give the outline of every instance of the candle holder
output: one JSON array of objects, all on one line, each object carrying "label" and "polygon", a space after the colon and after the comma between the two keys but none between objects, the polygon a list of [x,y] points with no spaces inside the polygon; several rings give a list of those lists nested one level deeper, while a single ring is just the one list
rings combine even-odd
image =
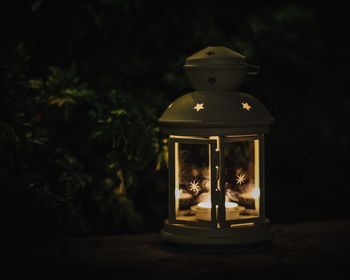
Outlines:
[{"label": "candle holder", "polygon": [[[212,205],[211,207],[211,202],[203,202],[191,207],[191,210],[195,213],[196,217],[199,221],[210,221],[211,219],[211,211]],[[225,203],[226,213],[226,218],[229,220],[239,219],[240,212],[242,212],[245,208],[241,206],[234,202],[227,202]]]},{"label": "candle holder", "polygon": [[253,75],[257,74],[259,67],[248,64],[244,56],[225,47],[208,47],[187,58],[184,68],[189,79],[196,90],[181,97],[170,104],[159,120],[164,132],[169,135],[169,217],[165,222],[161,235],[164,240],[176,243],[220,245],[225,244],[239,244],[261,242],[269,239],[269,223],[265,216],[264,140],[273,119],[268,111],[257,99],[250,95],[237,90],[247,74]]}]

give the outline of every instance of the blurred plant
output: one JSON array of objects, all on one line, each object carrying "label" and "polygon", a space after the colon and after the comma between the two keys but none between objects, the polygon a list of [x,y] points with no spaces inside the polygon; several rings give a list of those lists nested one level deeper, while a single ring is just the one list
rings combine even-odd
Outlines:
[{"label": "blurred plant", "polygon": [[[181,67],[188,55],[208,45],[223,45],[243,53],[255,64],[262,66],[262,73],[242,86],[242,90],[256,94],[276,118],[271,154],[277,155],[271,161],[271,203],[266,204],[280,210],[270,213],[271,218],[286,219],[288,213],[280,212],[286,202],[279,198],[293,187],[294,181],[284,182],[297,164],[293,160],[280,164],[293,151],[294,158],[305,163],[305,167],[300,170],[310,182],[304,182],[305,190],[313,186],[331,194],[333,185],[322,183],[327,180],[322,169],[334,169],[338,186],[343,186],[349,138],[347,131],[349,98],[343,94],[347,78],[346,63],[338,63],[347,57],[348,50],[342,34],[346,34],[343,20],[347,18],[325,2],[305,3],[290,1],[256,1],[250,6],[244,2],[228,1],[222,5],[209,1],[187,1],[185,10],[177,1],[151,6],[139,0],[47,1],[33,1],[23,6],[22,1],[5,1],[4,10],[9,17],[2,17],[2,43],[0,77],[0,177],[1,188],[0,193],[3,221],[27,231],[54,232],[85,234],[87,230],[109,232],[127,228],[137,231],[143,226],[139,214],[142,208],[142,216],[160,227],[166,208],[166,174],[162,169],[167,151],[159,140],[155,117],[160,115],[164,108],[183,93],[192,90]],[[306,195],[300,195],[299,200],[304,199],[305,208],[320,215],[319,206],[325,203],[315,200],[313,205]],[[337,213],[345,213],[346,204],[334,199],[333,206]],[[298,219],[306,214],[293,211],[288,214]],[[301,123],[300,129],[290,134],[290,128]],[[292,119],[289,113],[298,108],[298,113]],[[333,97],[333,106],[329,106],[329,96]],[[347,188],[339,198],[348,196]],[[323,149],[332,146],[338,149]]]},{"label": "blurred plant", "polygon": [[[14,216],[19,216],[24,227],[30,223],[31,232],[49,235],[56,233],[75,235],[84,235],[92,228],[93,232],[104,231],[108,228],[113,231],[141,231],[143,227],[143,219],[133,203],[132,197],[154,173],[159,165],[161,144],[155,118],[150,112],[134,107],[126,97],[114,90],[102,95],[98,95],[81,82],[74,65],[67,69],[50,66],[47,78],[29,79],[26,86],[23,82],[26,78],[25,74],[18,81],[18,92],[14,92],[15,87],[11,84],[12,71],[2,71],[1,78],[4,82],[1,91],[6,94],[8,102],[2,113],[5,117],[0,123],[1,183],[8,191],[3,197],[7,216],[10,224],[14,220]],[[21,107],[16,101],[21,96]]]}]

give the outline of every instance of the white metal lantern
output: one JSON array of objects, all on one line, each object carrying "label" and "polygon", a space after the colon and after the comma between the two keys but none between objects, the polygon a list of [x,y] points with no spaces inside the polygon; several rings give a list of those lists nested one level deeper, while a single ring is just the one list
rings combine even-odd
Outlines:
[{"label": "white metal lantern", "polygon": [[177,243],[218,245],[223,244],[239,244],[261,242],[269,239],[269,226],[265,214],[264,142],[264,136],[274,120],[264,106],[256,99],[250,95],[237,91],[246,74],[256,74],[256,67],[246,63],[244,56],[224,47],[208,47],[196,53],[188,58],[184,67],[189,78],[196,90],[179,98],[170,105],[159,120],[165,132],[169,134],[169,216],[161,233],[164,240]]}]

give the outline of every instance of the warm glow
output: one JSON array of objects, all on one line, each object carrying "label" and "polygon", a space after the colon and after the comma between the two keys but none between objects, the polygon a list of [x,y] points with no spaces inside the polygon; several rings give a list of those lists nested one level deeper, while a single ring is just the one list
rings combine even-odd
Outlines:
[{"label": "warm glow", "polygon": [[[211,208],[211,202],[202,202],[198,204],[198,207],[207,208]],[[238,206],[238,204],[234,202],[225,202],[225,208],[233,208]]]},{"label": "warm glow", "polygon": [[175,198],[178,199],[180,198],[180,194],[182,190],[179,190],[179,188],[175,188]]},{"label": "warm glow", "polygon": [[245,103],[240,103],[242,104],[242,108],[247,110],[248,111],[252,108],[247,102]]},{"label": "warm glow", "polygon": [[260,197],[260,189],[259,187],[255,187],[253,191],[251,193],[252,198],[257,199]]}]

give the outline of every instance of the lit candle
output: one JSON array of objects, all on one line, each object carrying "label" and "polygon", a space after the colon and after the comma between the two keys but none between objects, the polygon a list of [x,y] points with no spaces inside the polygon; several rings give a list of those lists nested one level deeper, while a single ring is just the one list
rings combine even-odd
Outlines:
[{"label": "lit candle", "polygon": [[[200,210],[202,208],[206,209],[210,209],[212,206],[211,207],[211,202],[209,201],[205,202],[202,202],[197,205],[197,206]],[[238,204],[234,202],[225,202],[225,207],[226,209],[233,208],[238,206]],[[216,207],[218,207],[217,205]]]},{"label": "lit candle", "polygon": [[[211,211],[212,205],[210,201],[205,201],[207,202],[202,202],[192,208],[192,209],[196,214],[196,218],[199,220],[206,221],[210,221],[211,219]],[[237,219],[239,218],[239,211],[240,209],[237,203],[233,202],[225,202],[226,215],[226,219],[228,220]],[[218,206],[215,207],[218,208]]]}]

